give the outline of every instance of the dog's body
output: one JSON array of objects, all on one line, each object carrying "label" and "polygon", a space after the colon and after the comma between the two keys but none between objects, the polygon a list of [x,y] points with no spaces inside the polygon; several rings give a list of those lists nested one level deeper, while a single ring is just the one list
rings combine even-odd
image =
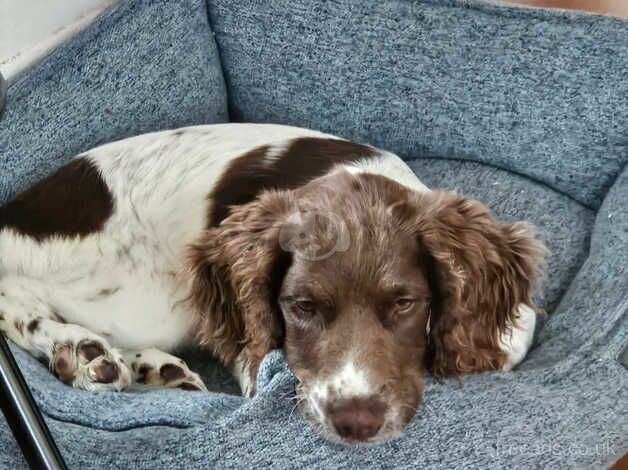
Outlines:
[{"label": "dog's body", "polygon": [[[269,189],[297,191],[313,180],[339,171],[350,175],[381,174],[414,194],[430,193],[401,159],[390,153],[308,130],[274,125],[228,124],[196,127],[144,135],[101,146],[77,157],[56,173],[0,208],[0,328],[15,342],[46,361],[56,375],[78,387],[89,389],[124,389],[133,381],[192,389],[205,389],[199,378],[169,352],[188,342],[200,342],[214,351],[235,372],[246,395],[254,393],[255,372],[264,350],[282,343],[268,341],[259,354],[248,353],[246,345],[256,343],[257,337],[246,321],[234,327],[242,337],[222,331],[231,327],[233,319],[218,320],[214,313],[208,321],[201,310],[217,306],[226,288],[207,282],[207,264],[202,253],[204,238],[227,225],[221,223],[230,217],[231,206],[245,207]],[[535,313],[525,305],[527,294],[518,297],[517,311],[509,312],[489,336],[496,336],[504,355],[497,366],[477,365],[476,370],[499,367],[508,370],[522,360],[531,342]],[[349,389],[364,378],[345,368],[342,387]],[[349,437],[360,442],[373,437],[358,433]],[[230,281],[235,291],[240,292],[235,280]],[[424,328],[437,328],[431,320]]]}]

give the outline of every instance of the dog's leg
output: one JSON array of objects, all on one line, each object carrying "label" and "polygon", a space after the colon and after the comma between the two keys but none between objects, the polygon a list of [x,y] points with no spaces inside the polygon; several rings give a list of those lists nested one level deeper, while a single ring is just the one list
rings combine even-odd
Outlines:
[{"label": "dog's leg", "polygon": [[509,330],[502,334],[500,340],[502,345],[502,349],[507,355],[506,361],[502,367],[502,370],[509,371],[519,364],[525,357],[532,344],[536,321],[536,312],[530,307],[524,304],[520,304],[519,309],[519,317],[517,320],[516,325],[512,326]]},{"label": "dog's leg", "polygon": [[78,325],[65,323],[62,317],[47,304],[38,293],[26,289],[19,283],[12,283],[5,278],[0,285],[0,329],[11,340],[47,364],[52,372],[61,380],[77,388],[88,390],[122,390],[131,384],[131,373],[118,351],[110,346],[105,339]]},{"label": "dog's leg", "polygon": [[182,359],[154,348],[138,351],[124,351],[124,357],[125,361],[130,364],[133,375],[133,380],[138,383],[173,388],[180,388],[186,390],[192,390],[207,391],[207,388],[197,373],[191,371],[187,365]]}]

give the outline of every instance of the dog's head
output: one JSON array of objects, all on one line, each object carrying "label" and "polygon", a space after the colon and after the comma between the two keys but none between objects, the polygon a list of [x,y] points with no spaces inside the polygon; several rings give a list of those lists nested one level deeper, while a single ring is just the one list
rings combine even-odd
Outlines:
[{"label": "dog's head", "polygon": [[498,335],[514,324],[519,303],[531,303],[530,295],[545,250],[524,224],[497,224],[483,205],[448,192],[416,192],[379,175],[350,174],[339,170],[292,191],[267,191],[251,203],[233,208],[231,214],[218,227],[210,229],[192,249],[191,257],[195,278],[191,296],[199,313],[199,337],[229,364],[243,348],[253,375],[260,360],[270,349],[282,347],[289,365],[298,379],[297,396],[301,411],[325,437],[338,442],[382,442],[400,433],[415,413],[422,399],[424,370],[440,376],[500,368],[505,360]]}]

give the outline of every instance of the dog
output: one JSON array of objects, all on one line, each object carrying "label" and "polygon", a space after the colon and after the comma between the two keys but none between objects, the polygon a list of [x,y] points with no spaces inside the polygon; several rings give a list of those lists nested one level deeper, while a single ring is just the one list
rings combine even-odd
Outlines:
[{"label": "dog", "polygon": [[450,192],[427,189],[398,155],[315,131],[278,125],[220,124],[151,133],[107,144],[83,153],[0,208],[0,329],[14,342],[42,360],[60,380],[84,390],[124,390],[134,382],[190,390],[207,390],[199,376],[171,352],[188,342],[204,347],[233,371],[245,396],[255,395],[257,370],[265,354],[280,347],[298,382],[296,392],[302,414],[329,440],[342,443],[379,443],[399,435],[421,404],[425,372],[443,378],[481,371],[510,370],[522,360],[531,344],[536,318],[531,295],[542,272],[545,249],[528,223],[499,224],[482,204]]}]

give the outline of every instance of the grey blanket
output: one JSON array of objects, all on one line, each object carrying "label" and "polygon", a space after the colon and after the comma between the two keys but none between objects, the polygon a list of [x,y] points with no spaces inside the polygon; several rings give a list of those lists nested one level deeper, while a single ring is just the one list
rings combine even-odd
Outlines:
[{"label": "grey blanket", "polygon": [[[205,353],[188,354],[214,392],[207,394],[171,390],[139,389],[121,393],[89,393],[65,387],[32,357],[14,347],[17,359],[71,468],[252,468],[259,467],[498,468],[607,467],[628,450],[628,373],[618,359],[628,340],[628,27],[625,21],[591,15],[512,8],[468,0],[423,1],[389,0],[375,2],[284,0],[244,0],[176,1],[125,1],[22,77],[9,90],[6,110],[0,121],[0,198],[2,202],[75,154],[103,142],[153,130],[229,120],[277,122],[321,129],[387,148],[402,155],[427,185],[458,190],[483,201],[503,220],[526,219],[538,225],[541,237],[552,250],[542,303],[550,313],[525,362],[513,372],[468,375],[463,382],[427,380],[424,404],[401,437],[381,446],[352,448],[331,444],[321,439],[293,407],[294,379],[278,350],[266,358],[259,373],[259,394],[250,401],[234,394],[234,383]],[[15,468],[25,465],[6,424],[0,419],[0,468]]]}]

